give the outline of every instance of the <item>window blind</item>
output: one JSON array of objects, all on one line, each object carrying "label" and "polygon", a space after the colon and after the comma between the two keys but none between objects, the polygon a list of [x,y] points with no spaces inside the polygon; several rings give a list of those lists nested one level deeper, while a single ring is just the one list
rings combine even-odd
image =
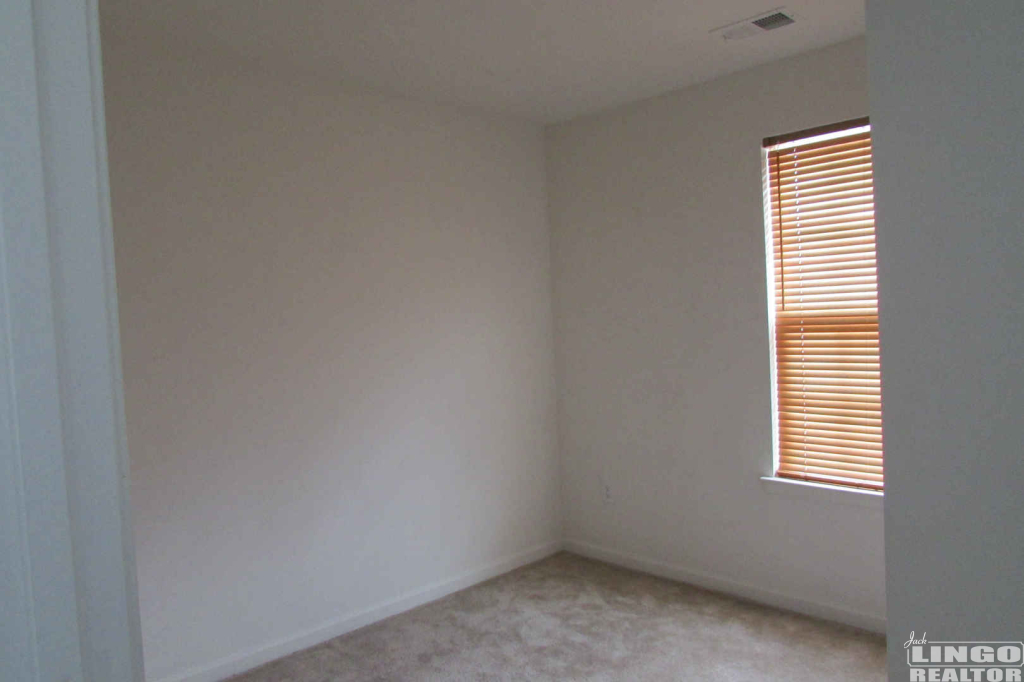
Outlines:
[{"label": "window blind", "polygon": [[871,135],[866,118],[766,140],[766,203],[770,208],[771,280],[777,420],[777,476],[881,490],[883,486],[883,455]]}]

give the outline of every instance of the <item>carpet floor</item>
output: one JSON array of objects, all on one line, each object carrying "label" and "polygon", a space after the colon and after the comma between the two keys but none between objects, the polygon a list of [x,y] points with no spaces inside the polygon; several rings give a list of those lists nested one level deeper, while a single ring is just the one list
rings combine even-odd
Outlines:
[{"label": "carpet floor", "polygon": [[885,680],[885,642],[881,636],[732,598],[716,593],[568,554],[562,553],[232,678],[232,682],[465,681],[515,680],[613,682],[691,680],[730,682],[757,680],[773,682],[881,682]]}]

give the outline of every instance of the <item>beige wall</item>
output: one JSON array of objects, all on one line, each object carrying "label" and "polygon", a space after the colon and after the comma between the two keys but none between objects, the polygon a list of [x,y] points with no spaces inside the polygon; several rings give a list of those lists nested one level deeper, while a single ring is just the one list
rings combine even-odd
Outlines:
[{"label": "beige wall", "polygon": [[758,478],[770,472],[772,452],[770,364],[767,317],[761,167],[761,138],[868,114],[865,44],[859,39],[547,129],[549,216],[552,225],[566,531],[570,547],[602,557],[881,630],[885,613],[882,507],[851,506],[843,497],[793,497],[771,493]]},{"label": "beige wall", "polygon": [[[148,680],[211,680],[316,642],[549,551],[565,538],[578,551],[873,628],[882,628],[885,606],[881,510],[834,500],[772,494],[758,480],[771,466],[771,429],[760,161],[761,137],[867,114],[864,42],[855,41],[548,129],[521,122],[282,77],[227,55],[132,43],[105,35],[106,93],[134,514]],[[559,383],[561,460],[556,447],[555,376]]]},{"label": "beige wall", "polygon": [[144,49],[105,35],[106,97],[135,529],[147,679],[211,679],[308,644],[547,551],[561,537],[555,431],[548,230],[545,213],[543,137],[538,126],[397,99],[286,80],[221,55],[182,49]]}]

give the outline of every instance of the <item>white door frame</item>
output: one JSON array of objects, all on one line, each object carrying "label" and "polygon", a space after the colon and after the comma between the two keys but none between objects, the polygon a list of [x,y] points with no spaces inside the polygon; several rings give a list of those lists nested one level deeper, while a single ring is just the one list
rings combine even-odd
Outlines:
[{"label": "white door frame", "polygon": [[128,471],[106,155],[97,0],[4,0],[0,5],[0,364],[0,623],[0,679],[13,682],[142,682],[143,666],[128,499]]}]

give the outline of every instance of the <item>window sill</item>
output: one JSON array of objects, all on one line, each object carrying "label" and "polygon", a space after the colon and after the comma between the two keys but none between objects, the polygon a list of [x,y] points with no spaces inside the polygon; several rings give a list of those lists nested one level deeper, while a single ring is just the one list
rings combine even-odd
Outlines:
[{"label": "window sill", "polygon": [[884,505],[884,493],[880,492],[816,483],[807,482],[770,476],[763,476],[760,480],[763,489],[769,493],[799,499],[827,504],[839,504],[856,506],[882,512]]}]

